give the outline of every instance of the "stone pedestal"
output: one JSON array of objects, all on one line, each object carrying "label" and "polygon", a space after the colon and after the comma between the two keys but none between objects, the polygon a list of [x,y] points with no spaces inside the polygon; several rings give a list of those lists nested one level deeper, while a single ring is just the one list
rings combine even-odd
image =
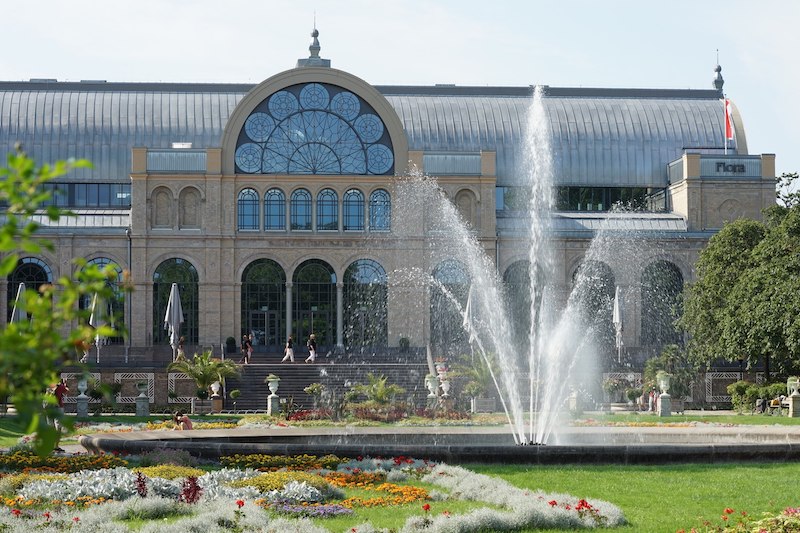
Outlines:
[{"label": "stone pedestal", "polygon": [[89,397],[82,393],[76,397],[76,414],[77,418],[85,418],[89,416],[88,409],[89,401]]},{"label": "stone pedestal", "polygon": [[217,395],[211,397],[211,409],[212,413],[221,413],[223,406],[223,400],[221,396]]},{"label": "stone pedestal", "polygon": [[150,415],[149,408],[149,399],[143,392],[138,396],[136,398],[136,416],[141,417],[145,417]]},{"label": "stone pedestal", "polygon": [[671,409],[672,405],[671,396],[667,393],[662,393],[659,397],[659,402],[658,416],[663,417],[671,416]]},{"label": "stone pedestal", "polygon": [[800,417],[800,394],[796,389],[787,399],[789,404],[788,415],[790,417]]},{"label": "stone pedestal", "polygon": [[280,405],[279,396],[276,394],[272,394],[267,397],[267,414],[269,415],[278,414],[280,411]]}]

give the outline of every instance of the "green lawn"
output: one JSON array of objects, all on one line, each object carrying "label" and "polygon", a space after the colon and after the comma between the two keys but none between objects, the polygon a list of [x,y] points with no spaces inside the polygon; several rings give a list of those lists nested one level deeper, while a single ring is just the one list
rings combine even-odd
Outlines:
[{"label": "green lawn", "polygon": [[639,413],[632,412],[616,414],[586,414],[577,418],[576,423],[581,424],[591,420],[599,425],[608,424],[654,423],[659,424],[674,424],[688,422],[725,424],[734,425],[800,425],[800,418],[790,418],[786,416],[759,414],[741,414],[677,415],[673,415],[669,417],[658,417],[651,413]]},{"label": "green lawn", "polygon": [[564,492],[579,497],[604,499],[620,507],[631,525],[618,531],[649,533],[670,532],[702,526],[705,519],[717,525],[722,524],[721,516],[726,508],[735,509],[734,518],[744,511],[757,519],[764,512],[778,512],[788,507],[796,507],[800,502],[794,487],[800,474],[800,464],[739,464],[647,466],[623,466],[615,465],[593,466],[463,465],[477,472],[502,477],[517,486],[551,492]]}]

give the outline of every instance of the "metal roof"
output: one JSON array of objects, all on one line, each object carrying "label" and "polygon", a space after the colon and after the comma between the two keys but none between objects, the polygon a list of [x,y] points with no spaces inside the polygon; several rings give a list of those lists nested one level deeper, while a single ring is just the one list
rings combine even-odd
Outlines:
[{"label": "metal roof", "polygon": [[[0,82],[0,148],[9,152],[17,141],[39,162],[78,157],[92,160],[94,168],[73,170],[72,178],[111,181],[129,181],[132,147],[170,148],[173,142],[191,142],[194,150],[220,146],[224,126],[237,104],[253,86],[245,84],[126,83],[41,81],[37,82]],[[717,91],[563,88],[548,88],[548,97],[544,100],[552,132],[555,182],[560,185],[665,187],[667,164],[689,148],[713,149],[722,147],[724,113]],[[510,186],[518,182],[524,167],[526,131],[532,99],[532,87],[467,87],[445,86],[421,87],[376,86],[396,110],[406,130],[410,149],[432,152],[463,152],[496,151],[498,184]]]},{"label": "metal roof", "polygon": [[[556,234],[565,235],[587,235],[602,231],[637,233],[644,238],[648,236],[657,237],[664,233],[673,234],[677,232],[683,234],[687,233],[687,225],[685,220],[682,216],[670,213],[632,212],[619,213],[599,212],[586,213],[558,212],[551,216],[549,229]],[[529,231],[530,219],[522,217],[497,217],[497,231],[502,234],[514,234]]]}]

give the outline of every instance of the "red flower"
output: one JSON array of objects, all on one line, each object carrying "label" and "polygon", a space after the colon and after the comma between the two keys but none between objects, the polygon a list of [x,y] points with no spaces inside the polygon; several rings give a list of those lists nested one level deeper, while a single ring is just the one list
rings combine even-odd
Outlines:
[{"label": "red flower", "polygon": [[721,518],[723,521],[727,521],[728,519],[728,515],[722,515]]},{"label": "red flower", "polygon": [[547,503],[551,506],[554,507],[557,505],[557,501],[556,500],[552,500]]},{"label": "red flower", "polygon": [[237,508],[242,508],[245,504],[245,502],[243,500],[239,499],[237,500],[236,501],[236,505],[239,507]]},{"label": "red flower", "polygon": [[431,505],[427,503],[425,503],[422,507],[422,509],[426,512],[430,511]]},{"label": "red flower", "polygon": [[[359,461],[362,461],[363,460],[363,456],[360,455],[355,458]],[[356,530],[354,529],[353,529],[354,531]]]},{"label": "red flower", "polygon": [[724,511],[725,514],[729,515],[734,513],[734,510],[731,508],[726,508]]},{"label": "red flower", "polygon": [[80,520],[80,518],[76,516],[71,519],[77,524]]},{"label": "red flower", "polygon": [[18,517],[23,513],[18,509],[12,509],[11,512],[13,516]]},{"label": "red flower", "polygon": [[50,521],[51,517],[51,513],[48,511],[43,513],[43,517],[47,520],[45,521]]}]

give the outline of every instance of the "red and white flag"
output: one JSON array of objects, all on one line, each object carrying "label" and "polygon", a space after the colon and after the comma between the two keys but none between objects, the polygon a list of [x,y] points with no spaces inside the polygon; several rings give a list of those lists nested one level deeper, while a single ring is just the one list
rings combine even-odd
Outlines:
[{"label": "red and white flag", "polygon": [[734,140],[734,133],[732,121],[732,105],[729,99],[725,98],[724,101],[725,125],[725,140]]}]

